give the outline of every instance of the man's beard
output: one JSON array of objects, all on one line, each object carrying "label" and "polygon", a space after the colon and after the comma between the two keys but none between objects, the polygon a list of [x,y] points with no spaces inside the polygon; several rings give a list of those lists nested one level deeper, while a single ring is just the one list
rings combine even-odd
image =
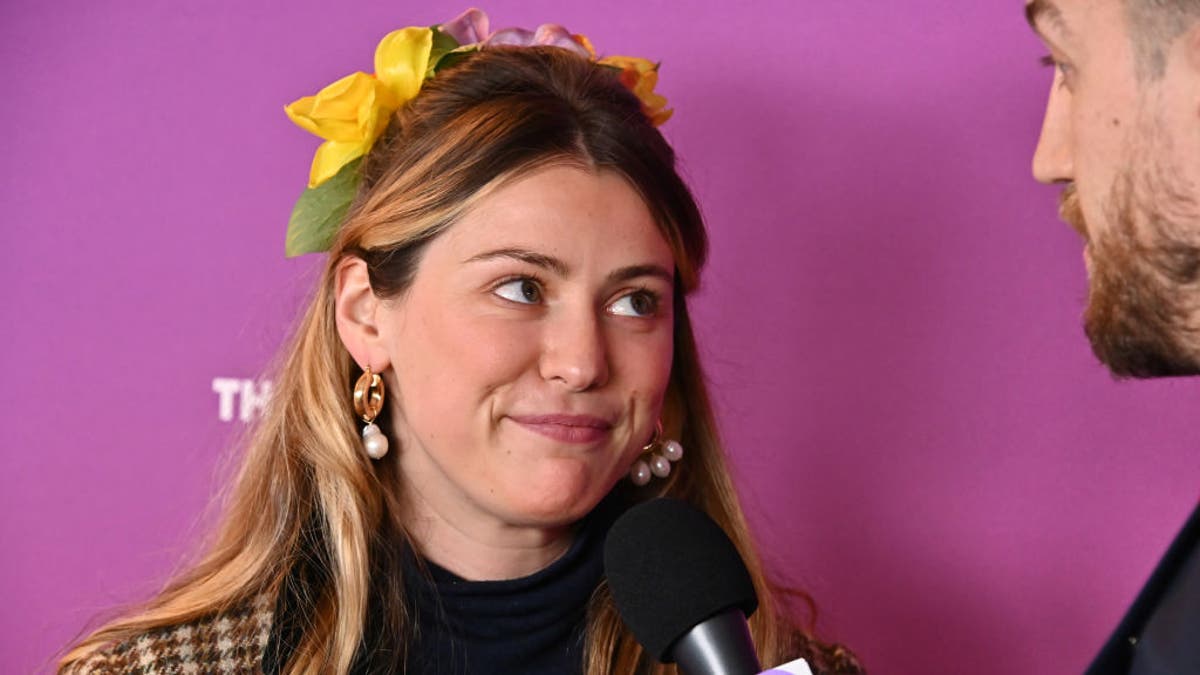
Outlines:
[{"label": "man's beard", "polygon": [[[1117,377],[1149,377],[1200,374],[1200,213],[1197,209],[1197,196],[1173,188],[1177,178],[1157,167],[1149,173],[1137,173],[1131,168],[1116,179],[1106,208],[1111,227],[1089,243],[1091,267],[1088,305],[1084,315],[1084,327],[1095,354]],[[1083,214],[1073,184],[1063,193],[1059,215],[1087,238]]]}]

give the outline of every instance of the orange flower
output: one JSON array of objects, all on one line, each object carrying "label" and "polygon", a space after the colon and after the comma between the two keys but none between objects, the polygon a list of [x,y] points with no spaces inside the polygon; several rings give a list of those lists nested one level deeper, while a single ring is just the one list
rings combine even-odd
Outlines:
[{"label": "orange flower", "polygon": [[663,124],[673,115],[673,109],[666,109],[667,99],[654,91],[657,84],[657,64],[641,57],[611,56],[602,59],[598,63],[617,68],[621,71],[619,78],[623,85],[632,91],[641,101],[644,114],[656,126]]}]

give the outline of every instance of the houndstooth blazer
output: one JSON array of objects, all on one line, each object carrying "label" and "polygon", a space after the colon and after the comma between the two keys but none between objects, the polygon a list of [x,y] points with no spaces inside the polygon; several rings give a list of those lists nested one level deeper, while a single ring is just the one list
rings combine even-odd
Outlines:
[{"label": "houndstooth blazer", "polygon": [[270,637],[274,607],[268,598],[260,598],[251,604],[226,612],[185,624],[154,630],[114,645],[78,664],[68,671],[72,675],[257,675],[261,673],[264,650]]}]

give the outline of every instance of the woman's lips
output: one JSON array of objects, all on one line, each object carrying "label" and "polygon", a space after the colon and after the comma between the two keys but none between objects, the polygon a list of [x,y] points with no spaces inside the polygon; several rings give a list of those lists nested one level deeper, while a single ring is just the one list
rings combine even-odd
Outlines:
[{"label": "woman's lips", "polygon": [[562,442],[584,444],[594,443],[606,439],[611,432],[612,424],[603,418],[584,415],[550,414],[546,415],[513,415],[508,418],[529,430],[549,438]]}]

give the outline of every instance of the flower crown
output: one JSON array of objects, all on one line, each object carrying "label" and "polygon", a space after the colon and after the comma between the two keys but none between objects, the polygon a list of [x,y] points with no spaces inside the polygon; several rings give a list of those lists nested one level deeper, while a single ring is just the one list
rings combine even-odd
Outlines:
[{"label": "flower crown", "polygon": [[308,186],[295,205],[289,221],[285,250],[287,257],[327,250],[358,188],[360,161],[383,132],[395,111],[418,95],[424,81],[463,55],[490,46],[554,46],[567,49],[600,64],[619,70],[619,80],[640,99],[644,115],[657,127],[671,117],[673,110],[666,108],[667,100],[653,91],[657,83],[657,64],[638,57],[611,56],[598,59],[589,39],[553,24],[540,25],[534,32],[516,27],[489,33],[488,16],[482,11],[473,7],[448,23],[427,27],[409,27],[393,31],[382,39],[375,51],[373,76],[359,71],[337,80],[313,96],[302,97],[285,107],[286,114],[298,126],[324,139],[313,159]]}]

